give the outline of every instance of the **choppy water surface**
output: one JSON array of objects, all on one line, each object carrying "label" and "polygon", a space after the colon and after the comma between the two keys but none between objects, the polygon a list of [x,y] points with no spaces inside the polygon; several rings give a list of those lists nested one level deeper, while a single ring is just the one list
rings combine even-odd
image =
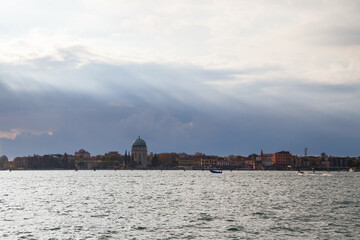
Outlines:
[{"label": "choppy water surface", "polygon": [[358,239],[360,235],[360,173],[334,172],[329,173],[321,172],[298,175],[294,172],[226,171],[222,174],[212,174],[206,171],[47,171],[1,171],[0,176],[1,189],[0,202],[0,239],[233,239]]}]

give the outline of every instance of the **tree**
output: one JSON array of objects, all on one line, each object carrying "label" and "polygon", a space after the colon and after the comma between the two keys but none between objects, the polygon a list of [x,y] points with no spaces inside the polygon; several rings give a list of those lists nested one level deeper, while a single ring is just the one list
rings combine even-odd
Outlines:
[{"label": "tree", "polygon": [[152,167],[156,167],[160,165],[160,164],[157,154],[155,153],[152,159],[151,166]]},{"label": "tree", "polygon": [[61,162],[62,168],[67,169],[68,167],[68,156],[66,152],[61,156]]},{"label": "tree", "polygon": [[360,167],[360,155],[357,159],[357,160],[354,166],[356,167]]},{"label": "tree", "polygon": [[252,155],[251,153],[248,157],[249,159],[256,160],[256,159],[258,155],[254,153]]},{"label": "tree", "polygon": [[3,168],[4,167],[4,163],[7,162],[8,162],[8,160],[7,156],[3,155],[0,157],[0,168]]},{"label": "tree", "polygon": [[131,154],[130,162],[129,166],[130,164],[130,168],[136,168],[137,164],[138,163],[134,160],[134,156],[132,155]]},{"label": "tree", "polygon": [[4,163],[7,162],[8,162],[8,160],[7,156],[3,155],[0,157],[0,162]]},{"label": "tree", "polygon": [[[130,153],[128,153],[125,149],[124,160],[125,168],[131,168],[134,164],[132,162],[133,158]],[[135,165],[136,167],[136,164]]]}]

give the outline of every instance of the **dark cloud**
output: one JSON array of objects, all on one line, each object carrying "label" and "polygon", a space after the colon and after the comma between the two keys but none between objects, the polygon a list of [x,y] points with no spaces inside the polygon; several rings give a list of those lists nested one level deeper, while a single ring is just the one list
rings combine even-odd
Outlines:
[{"label": "dark cloud", "polygon": [[[275,79],[271,81],[247,81],[234,86],[232,92],[239,92],[239,96],[226,94],[207,82],[235,80],[234,75],[258,74],[273,68],[238,70],[208,70],[191,66],[184,66],[149,64],[128,64],[116,65],[100,63],[90,63],[78,68],[79,59],[68,56],[70,62],[63,62],[45,58],[37,61],[34,68],[30,64],[24,65],[0,66],[0,132],[9,132],[14,128],[22,132],[14,139],[0,139],[1,153],[12,157],[21,155],[72,152],[84,147],[93,154],[98,154],[113,150],[122,151],[130,149],[132,140],[140,135],[148,142],[149,150],[155,152],[165,152],[169,151],[193,153],[199,151],[211,154],[246,154],[259,152],[262,147],[267,153],[284,149],[300,154],[306,145],[314,155],[324,151],[329,154],[348,155],[359,155],[357,146],[360,142],[359,115],[357,110],[347,110],[359,103],[359,85],[306,84],[296,79]],[[272,89],[277,89],[281,94],[272,95]],[[345,101],[349,95],[353,95],[351,103]],[[316,104],[322,104],[323,109],[319,112]]]}]

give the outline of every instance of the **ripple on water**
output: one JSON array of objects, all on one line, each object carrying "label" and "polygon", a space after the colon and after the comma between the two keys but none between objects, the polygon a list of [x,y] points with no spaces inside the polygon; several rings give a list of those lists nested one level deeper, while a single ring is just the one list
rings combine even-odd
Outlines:
[{"label": "ripple on water", "polygon": [[244,227],[240,226],[234,226],[229,228],[226,230],[231,232],[235,231],[237,232],[238,231],[243,231],[246,229]]},{"label": "ripple on water", "polygon": [[52,228],[45,228],[42,230],[47,231],[58,231],[62,229],[59,227],[54,227]]},{"label": "ripple on water", "polygon": [[146,227],[138,226],[139,227],[135,227],[132,229],[139,230],[143,230],[148,229]]},{"label": "ripple on water", "polygon": [[198,220],[203,221],[213,221],[214,219],[215,218],[210,215],[206,213],[200,213],[200,218],[199,216]]},{"label": "ripple on water", "polygon": [[49,239],[49,237],[61,239],[229,239],[249,238],[254,239],[342,239],[347,238],[354,239],[360,235],[360,223],[358,217],[360,213],[360,174],[334,173],[330,176],[323,177],[319,174],[300,177],[293,173],[285,172],[269,172],[241,171],[225,172],[220,176],[214,176],[205,171],[71,171],[15,171],[5,175],[0,175],[0,181],[4,192],[1,197],[2,231],[0,238],[7,239],[32,239]]}]

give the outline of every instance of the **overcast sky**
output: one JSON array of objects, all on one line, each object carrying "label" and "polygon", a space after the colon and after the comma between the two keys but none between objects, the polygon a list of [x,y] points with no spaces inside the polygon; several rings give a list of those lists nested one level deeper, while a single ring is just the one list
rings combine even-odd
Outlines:
[{"label": "overcast sky", "polygon": [[140,135],[147,143],[149,152],[199,152],[222,155],[259,153],[262,148],[266,154],[286,149],[295,154],[302,154],[307,146],[309,154],[319,154],[360,156],[360,1],[293,0],[216,1],[204,0],[193,1],[83,0],[31,0],[1,1],[0,16],[0,153],[9,157],[53,153],[73,153],[81,148],[88,150],[92,155],[115,151],[123,152],[130,149],[133,140]]}]

